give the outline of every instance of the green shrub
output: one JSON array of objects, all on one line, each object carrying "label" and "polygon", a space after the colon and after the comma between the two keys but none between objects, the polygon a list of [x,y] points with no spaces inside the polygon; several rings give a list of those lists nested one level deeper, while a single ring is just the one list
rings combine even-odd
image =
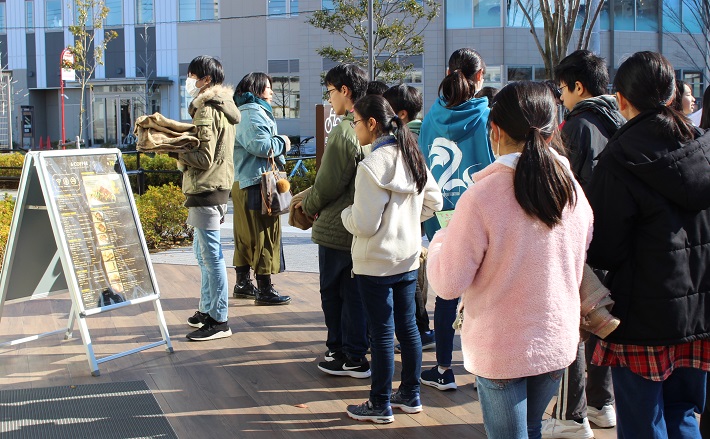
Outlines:
[{"label": "green shrub", "polygon": [[[307,159],[302,161],[308,171],[303,175],[297,172],[293,177],[289,178],[291,185],[291,190],[294,195],[306,189],[311,186],[315,180],[316,172],[315,159]],[[289,160],[286,164],[285,170],[289,176],[290,175],[298,160]]]},{"label": "green shrub", "polygon": [[136,205],[148,248],[153,249],[167,247],[178,244],[184,245],[193,239],[193,229],[186,224],[188,209],[184,207],[185,197],[180,188],[172,184],[167,185],[150,187],[145,194],[136,197]]},{"label": "green shrub", "polygon": [[5,194],[4,198],[0,199],[0,267],[1,269],[11,224],[15,202],[13,198],[7,194]]},{"label": "green shrub", "polygon": [[[167,154],[155,154],[154,158],[148,155],[141,155],[141,165],[144,170],[172,170],[177,171],[177,160],[168,156]],[[156,186],[160,186],[171,183],[180,187],[182,180],[182,174],[177,172],[175,173],[151,173],[149,172],[145,174],[146,182],[146,187]]]},{"label": "green shrub", "polygon": [[[18,152],[14,153],[6,153],[0,154],[0,167],[13,167],[22,168],[24,160],[24,154]],[[11,176],[14,177],[19,177],[21,174],[21,169],[0,169],[0,176],[7,177]],[[7,181],[0,181],[0,188],[5,188],[16,189],[19,185],[19,180],[9,180]]]}]

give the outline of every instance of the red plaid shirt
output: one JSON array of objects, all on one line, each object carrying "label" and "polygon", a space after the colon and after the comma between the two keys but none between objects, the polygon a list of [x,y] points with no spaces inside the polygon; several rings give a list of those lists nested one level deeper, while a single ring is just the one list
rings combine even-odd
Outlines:
[{"label": "red plaid shirt", "polygon": [[675,368],[686,367],[695,368],[710,372],[710,338],[671,346],[644,346],[617,344],[600,340],[595,349],[592,361],[594,365],[626,367],[636,374],[653,381],[663,381],[669,377]]}]

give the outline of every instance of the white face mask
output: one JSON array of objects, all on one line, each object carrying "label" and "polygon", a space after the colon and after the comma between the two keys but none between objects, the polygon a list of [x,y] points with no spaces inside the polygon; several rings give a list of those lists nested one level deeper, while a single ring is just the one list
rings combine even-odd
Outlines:
[{"label": "white face mask", "polygon": [[186,80],[185,85],[185,89],[188,94],[194,98],[198,96],[200,90],[196,85],[197,79],[188,77]]}]

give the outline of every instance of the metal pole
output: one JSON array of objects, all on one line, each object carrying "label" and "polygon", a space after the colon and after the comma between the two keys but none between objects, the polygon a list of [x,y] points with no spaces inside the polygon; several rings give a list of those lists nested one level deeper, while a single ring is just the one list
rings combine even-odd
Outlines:
[{"label": "metal pole", "polygon": [[61,138],[59,143],[62,144],[65,142],[66,135],[65,132],[65,115],[64,92],[64,80],[60,78],[60,90],[61,112]]},{"label": "metal pole", "polygon": [[374,29],[373,25],[374,17],[374,9],[373,4],[374,0],[368,0],[368,56],[369,78],[371,80],[375,80],[375,76],[374,55]]}]

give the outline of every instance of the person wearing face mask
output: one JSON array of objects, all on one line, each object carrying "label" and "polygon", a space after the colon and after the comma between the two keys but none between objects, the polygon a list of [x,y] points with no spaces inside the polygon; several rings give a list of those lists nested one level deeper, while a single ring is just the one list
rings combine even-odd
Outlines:
[{"label": "person wearing face mask", "polygon": [[461,337],[465,368],[476,376],[485,429],[489,439],[541,439],[542,415],[558,387],[564,369],[575,359],[579,337],[580,315],[580,292],[587,246],[592,238],[593,214],[580,185],[574,178],[560,142],[554,97],[544,84],[521,80],[505,86],[496,96],[489,117],[491,142],[500,155],[493,164],[473,175],[475,183],[461,196],[448,226],[436,233],[429,247],[428,278],[437,294],[447,299],[462,297],[464,316]]},{"label": "person wearing face mask", "polygon": [[227,323],[228,315],[228,288],[226,267],[220,242],[220,224],[226,212],[234,172],[232,159],[235,130],[234,125],[240,122],[241,116],[232,98],[233,88],[223,84],[224,74],[221,62],[210,56],[197,56],[189,65],[185,89],[193,98],[188,110],[197,128],[197,136],[200,142],[198,147],[178,155],[178,166],[183,172],[182,189],[186,196],[185,206],[189,208],[187,223],[194,227],[194,250],[202,275],[200,300],[198,310],[187,321],[189,325],[197,329],[187,335],[188,339],[195,341],[211,340],[230,336],[232,332]]},{"label": "person wearing face mask", "polygon": [[[485,71],[485,62],[474,49],[463,48],[455,51],[449,59],[448,73],[439,86],[440,96],[423,119],[419,137],[419,146],[427,161],[428,166],[441,189],[444,202],[443,210],[453,210],[459,198],[468,187],[473,184],[472,174],[483,169],[494,160],[487,133],[487,122],[490,111],[487,97],[475,98],[476,93],[482,88]],[[421,383],[441,390],[456,389],[457,387],[451,366],[453,349],[454,333],[452,326],[457,314],[458,299],[445,300],[437,295],[434,314],[435,337],[437,365],[421,372]],[[425,233],[430,242],[440,226],[436,217],[424,222]]]},{"label": "person wearing face mask", "polygon": [[[261,175],[272,168],[270,156],[274,159],[278,167],[282,169],[285,164],[285,155],[290,149],[290,142],[288,136],[278,135],[276,123],[272,111],[271,102],[273,94],[271,77],[261,72],[252,72],[243,77],[237,86],[234,98],[244,119],[237,127],[234,154],[234,173],[235,179],[232,189],[232,196],[234,208],[234,219],[233,223],[235,240],[234,262],[237,278],[233,297],[253,299],[256,305],[288,305],[291,300],[290,296],[280,295],[274,288],[271,282],[271,275],[283,271],[280,217],[262,214]],[[250,278],[250,269],[254,271],[257,282],[256,288]]]}]

